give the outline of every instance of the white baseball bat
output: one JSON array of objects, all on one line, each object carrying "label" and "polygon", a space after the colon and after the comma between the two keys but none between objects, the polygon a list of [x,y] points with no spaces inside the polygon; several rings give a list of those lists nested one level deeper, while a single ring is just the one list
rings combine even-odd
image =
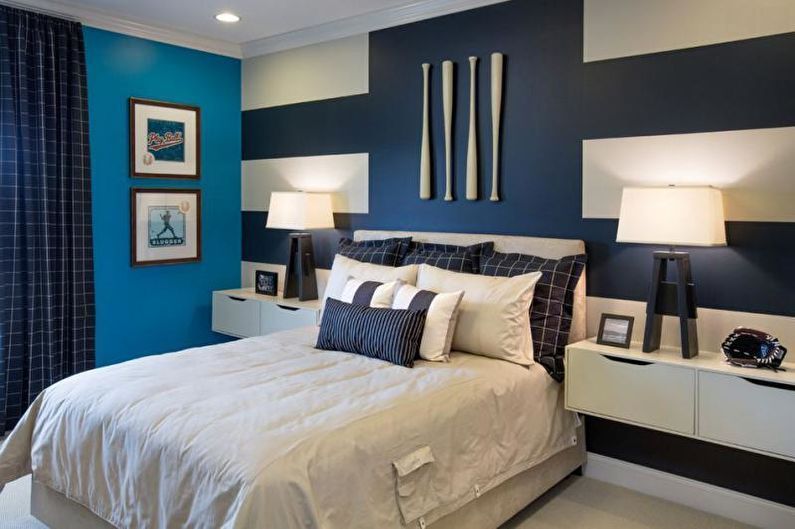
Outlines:
[{"label": "white baseball bat", "polygon": [[446,170],[445,189],[445,194],[444,201],[453,201],[452,186],[452,137],[453,91],[453,62],[449,60],[445,60],[442,64],[442,77],[443,99],[445,151],[445,166]]},{"label": "white baseball bat", "polygon": [[477,89],[476,80],[476,71],[477,57],[469,56],[470,74],[470,97],[469,112],[470,116],[469,123],[468,146],[466,170],[466,200],[477,200],[478,196],[478,164],[477,141],[476,91]]},{"label": "white baseball bat", "polygon": [[491,110],[492,116],[492,187],[490,201],[500,201],[498,190],[499,182],[499,158],[500,126],[502,99],[503,71],[503,53],[492,53],[491,58],[491,100],[492,106]]},{"label": "white baseball bat", "polygon": [[420,165],[420,199],[427,200],[431,198],[431,172],[430,149],[429,122],[429,79],[430,63],[422,63],[423,79],[423,116]]}]

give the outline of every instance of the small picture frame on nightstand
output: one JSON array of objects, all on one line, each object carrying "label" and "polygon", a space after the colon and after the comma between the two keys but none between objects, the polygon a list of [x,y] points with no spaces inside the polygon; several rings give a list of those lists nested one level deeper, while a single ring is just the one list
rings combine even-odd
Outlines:
[{"label": "small picture frame on nightstand", "polygon": [[603,313],[601,319],[597,339],[598,344],[625,348],[629,348],[630,346],[634,321],[634,317]]},{"label": "small picture frame on nightstand", "polygon": [[278,273],[269,271],[257,270],[255,273],[255,290],[257,294],[272,296],[278,296]]}]

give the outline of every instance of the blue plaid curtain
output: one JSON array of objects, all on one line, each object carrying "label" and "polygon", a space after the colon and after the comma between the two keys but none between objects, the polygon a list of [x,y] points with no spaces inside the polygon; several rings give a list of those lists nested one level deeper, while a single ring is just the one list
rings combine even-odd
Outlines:
[{"label": "blue plaid curtain", "polygon": [[94,366],[94,295],[87,95],[83,34],[81,24],[0,5],[0,432],[12,428],[36,396],[49,385],[61,379]]}]

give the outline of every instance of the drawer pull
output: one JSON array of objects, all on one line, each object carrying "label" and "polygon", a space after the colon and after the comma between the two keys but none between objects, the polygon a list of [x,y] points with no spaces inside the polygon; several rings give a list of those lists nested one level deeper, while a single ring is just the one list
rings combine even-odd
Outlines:
[{"label": "drawer pull", "polygon": [[795,391],[795,386],[790,385],[776,382],[762,380],[743,377],[742,378],[748,382],[757,385],[777,389],[789,391]]},{"label": "drawer pull", "polygon": [[278,307],[281,309],[291,311],[298,311],[299,309],[300,308],[287,306],[277,304],[277,308]]},{"label": "drawer pull", "polygon": [[246,301],[245,298],[243,298],[229,295],[228,298],[232,300],[241,302]]},{"label": "drawer pull", "polygon": [[653,362],[644,361],[613,356],[609,355],[601,354],[601,356],[611,361],[628,364],[640,366],[647,366],[653,364]]}]

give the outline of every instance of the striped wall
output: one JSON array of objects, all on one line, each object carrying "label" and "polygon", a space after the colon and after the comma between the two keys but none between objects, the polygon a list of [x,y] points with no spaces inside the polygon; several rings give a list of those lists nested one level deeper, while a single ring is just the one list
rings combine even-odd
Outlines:
[{"label": "striped wall", "polygon": [[[322,158],[367,156],[367,174],[351,165],[350,187],[334,190],[344,195],[367,187],[367,210],[340,210],[335,216],[337,228],[315,234],[319,266],[329,267],[337,238],[357,228],[427,230],[585,238],[589,255],[589,304],[602,310],[642,306],[649,283],[652,247],[616,243],[615,192],[625,182],[652,182],[671,174],[694,183],[736,184],[738,203],[730,200],[729,247],[692,250],[700,306],[714,310],[723,323],[767,322],[778,328],[795,324],[795,273],[795,223],[793,218],[792,129],[795,125],[795,28],[782,1],[769,0],[775,21],[742,15],[753,0],[727,0],[725,13],[711,0],[688,12],[684,1],[650,0],[643,2],[656,16],[641,12],[628,24],[631,0],[517,0],[371,33],[367,43],[367,91],[336,92],[337,81],[320,82],[308,99],[290,104],[245,107],[242,118],[244,171],[268,182],[242,183],[254,195],[294,183],[261,167],[282,165],[286,176],[301,158],[319,174]],[[795,489],[795,466],[748,453],[678,440],[605,421],[590,421],[588,449],[792,505],[795,499],[780,492]],[[479,74],[480,175],[490,168],[487,59],[494,50],[507,54],[502,153],[502,201],[442,201],[443,173],[440,63],[447,58],[457,62],[454,137],[454,195],[464,196],[468,97],[466,60],[471,54],[482,58]],[[265,196],[244,199],[242,250],[245,270],[286,261],[286,233],[265,229]],[[435,199],[418,200],[421,93],[420,63],[432,62],[432,134]],[[743,469],[765,468],[765,479],[737,479],[740,473],[709,470],[717,464]],[[727,18],[728,33],[716,32],[709,21],[717,14]],[[682,31],[650,33],[660,19]],[[244,91],[268,92],[268,85],[244,82]],[[742,204],[743,188],[753,190],[753,200]],[[744,313],[775,314],[785,318],[746,317]],[[674,441],[679,448],[674,454],[667,449]]]}]

